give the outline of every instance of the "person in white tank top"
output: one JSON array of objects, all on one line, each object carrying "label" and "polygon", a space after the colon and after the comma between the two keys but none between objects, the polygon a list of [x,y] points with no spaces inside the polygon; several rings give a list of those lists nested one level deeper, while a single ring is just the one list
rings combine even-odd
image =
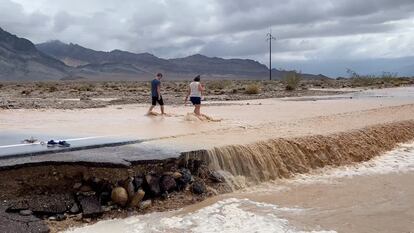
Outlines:
[{"label": "person in white tank top", "polygon": [[187,102],[189,96],[190,98],[190,100],[194,106],[195,107],[194,112],[197,116],[200,116],[201,115],[200,111],[201,107],[201,101],[202,93],[204,90],[204,88],[200,82],[200,77],[199,75],[195,77],[193,82],[190,83],[187,95],[185,99],[185,105]]}]

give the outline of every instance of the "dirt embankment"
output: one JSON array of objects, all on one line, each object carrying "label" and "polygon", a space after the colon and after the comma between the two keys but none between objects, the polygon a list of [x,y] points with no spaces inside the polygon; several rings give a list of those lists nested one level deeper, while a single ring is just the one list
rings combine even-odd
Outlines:
[{"label": "dirt embankment", "polygon": [[[24,224],[16,231],[37,232],[48,232],[45,222],[50,228],[51,232],[57,232],[73,226],[94,222],[100,219],[119,217],[125,217],[132,214],[142,214],[154,211],[162,211],[179,208],[202,200],[209,196],[228,191],[220,175],[210,170],[202,163],[183,164],[181,160],[171,159],[160,161],[153,161],[128,167],[103,167],[92,164],[88,165],[71,164],[53,165],[34,165],[29,167],[11,168],[0,171],[0,199],[4,205],[0,209],[0,220],[7,233],[14,225],[22,223],[29,224],[33,222],[37,224],[35,228],[26,228]],[[31,216],[30,220],[25,216]]]}]

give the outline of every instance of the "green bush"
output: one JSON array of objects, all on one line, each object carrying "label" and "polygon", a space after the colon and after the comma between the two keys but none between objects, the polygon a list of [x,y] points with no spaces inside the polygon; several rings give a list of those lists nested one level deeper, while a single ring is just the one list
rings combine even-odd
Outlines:
[{"label": "green bush", "polygon": [[246,86],[245,91],[246,94],[259,94],[260,92],[260,86],[257,84],[248,84],[250,85]]},{"label": "green bush", "polygon": [[285,86],[285,89],[289,91],[292,91],[297,89],[302,78],[300,73],[295,71],[288,71],[283,78],[283,82]]}]

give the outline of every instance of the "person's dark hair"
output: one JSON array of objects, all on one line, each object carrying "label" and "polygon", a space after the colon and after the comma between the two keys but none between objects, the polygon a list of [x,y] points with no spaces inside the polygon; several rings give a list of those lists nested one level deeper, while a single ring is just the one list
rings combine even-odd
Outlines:
[{"label": "person's dark hair", "polygon": [[197,75],[194,79],[194,81],[199,82],[200,80],[200,75]]},{"label": "person's dark hair", "polygon": [[163,77],[162,73],[158,73],[157,72],[156,77]]}]

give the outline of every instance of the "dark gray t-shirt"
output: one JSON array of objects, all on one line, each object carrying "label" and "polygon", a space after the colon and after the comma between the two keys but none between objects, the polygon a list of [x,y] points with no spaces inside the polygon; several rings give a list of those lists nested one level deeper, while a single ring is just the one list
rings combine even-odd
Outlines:
[{"label": "dark gray t-shirt", "polygon": [[161,81],[157,79],[153,79],[155,80],[152,80],[151,85],[151,91],[152,97],[158,97],[159,94],[157,89],[160,84],[161,84]]}]

